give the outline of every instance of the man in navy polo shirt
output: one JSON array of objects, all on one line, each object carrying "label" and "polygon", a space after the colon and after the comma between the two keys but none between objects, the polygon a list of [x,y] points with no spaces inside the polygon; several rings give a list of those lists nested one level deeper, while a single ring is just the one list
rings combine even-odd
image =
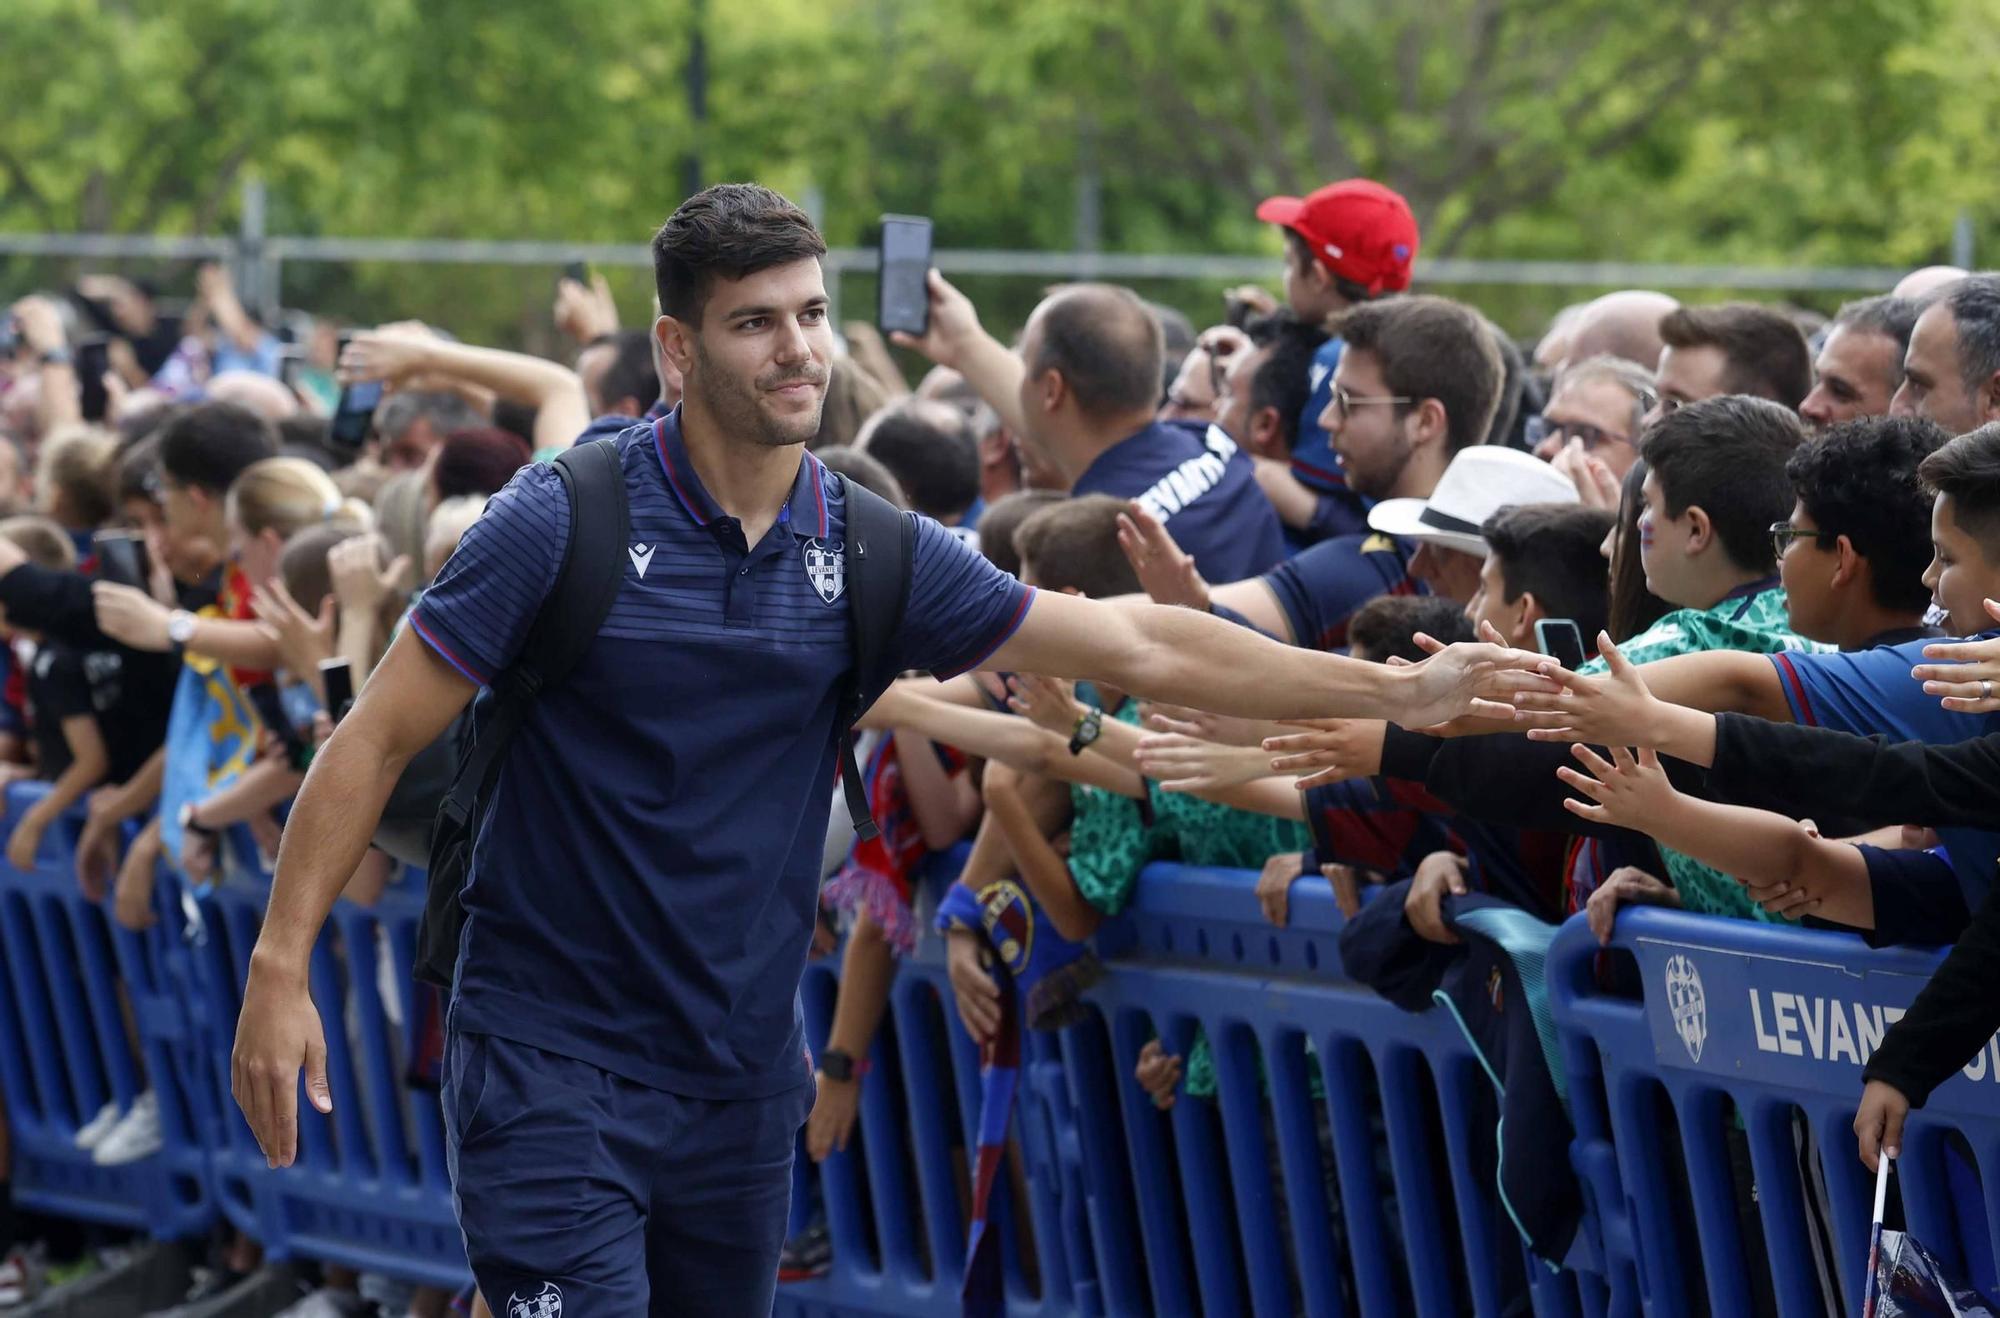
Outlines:
[{"label": "man in navy polo shirt", "polygon": [[[685,384],[681,409],[618,435],[634,538],[610,616],[574,675],[542,693],[508,754],[474,849],[448,1034],[443,1097],[450,1163],[470,1264],[494,1311],[747,1315],[769,1312],[786,1216],[792,1149],[814,1093],[796,996],[813,928],[823,829],[834,781],[840,699],[851,663],[843,573],[844,487],[801,447],[817,431],[833,347],[820,261],[826,247],[803,212],[763,187],[724,184],[686,201],[653,240],[663,313],[654,332]],[[323,1030],[306,983],[310,949],[404,765],[515,657],[556,574],[569,510],[555,474],[531,466],[488,505],[312,767],[288,823],[266,920],[251,960],[231,1088],[274,1167],[295,1158],[299,1068],[316,1109],[330,1111]],[[978,666],[1099,678],[1133,692],[1253,718],[1348,714],[1423,726],[1474,711],[1500,713],[1476,694],[1501,687],[1495,666],[1530,666],[1533,654],[1466,645],[1412,668],[1391,669],[1291,648],[1189,611],[1036,593],[919,517],[907,614],[886,669],[953,674]]]},{"label": "man in navy polo shirt", "polygon": [[1160,327],[1144,302],[1128,289],[1102,284],[1076,284],[1057,289],[1032,313],[1015,353],[984,332],[971,301],[933,272],[929,332],[921,339],[898,334],[897,342],[963,374],[1018,438],[1032,465],[1050,467],[1075,495],[1102,494],[1139,501],[1166,524],[1207,576],[1232,581],[1268,570],[1284,556],[1282,530],[1275,510],[1258,486],[1250,458],[1222,428],[1156,420],[1163,349]]}]

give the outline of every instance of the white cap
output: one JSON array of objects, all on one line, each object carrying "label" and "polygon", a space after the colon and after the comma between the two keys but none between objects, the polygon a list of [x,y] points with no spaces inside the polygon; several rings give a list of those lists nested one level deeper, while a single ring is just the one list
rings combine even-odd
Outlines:
[{"label": "white cap", "polygon": [[1481,556],[1487,551],[1479,530],[1486,520],[1502,509],[1517,505],[1580,502],[1572,481],[1545,462],[1517,449],[1477,444],[1462,450],[1453,458],[1429,499],[1406,498],[1383,500],[1371,509],[1367,523],[1376,531]]}]

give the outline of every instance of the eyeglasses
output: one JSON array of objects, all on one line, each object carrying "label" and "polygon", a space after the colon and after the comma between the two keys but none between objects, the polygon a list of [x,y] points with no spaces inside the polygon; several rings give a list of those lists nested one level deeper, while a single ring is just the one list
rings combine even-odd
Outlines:
[{"label": "eyeglasses", "polygon": [[1595,451],[1611,444],[1632,445],[1630,437],[1613,433],[1587,423],[1559,421],[1542,416],[1529,417],[1523,436],[1531,450],[1552,439],[1559,446],[1566,446],[1571,439],[1579,439],[1587,450]]},{"label": "eyeglasses", "polygon": [[1337,417],[1345,420],[1355,407],[1373,405],[1409,405],[1418,402],[1416,398],[1400,396],[1356,396],[1344,386],[1336,386],[1332,393],[1332,399]]},{"label": "eyeglasses", "polygon": [[1835,538],[1822,531],[1792,526],[1788,521],[1771,524],[1768,530],[1771,540],[1775,557],[1782,558],[1793,543],[1803,539],[1811,539],[1823,546]]}]

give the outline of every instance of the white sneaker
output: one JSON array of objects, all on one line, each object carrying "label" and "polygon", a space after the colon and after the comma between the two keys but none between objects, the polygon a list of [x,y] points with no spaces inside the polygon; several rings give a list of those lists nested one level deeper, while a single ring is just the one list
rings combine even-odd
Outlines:
[{"label": "white sneaker", "polygon": [[279,1312],[274,1318],[355,1318],[369,1311],[369,1304],[354,1292],[321,1288],[310,1293],[293,1305]]},{"label": "white sneaker", "polygon": [[0,1258],[0,1312],[24,1306],[36,1297],[40,1289],[42,1269],[36,1259],[26,1252],[18,1251]]},{"label": "white sneaker", "polygon": [[148,1089],[136,1099],[132,1108],[93,1151],[93,1161],[100,1166],[120,1166],[141,1160],[158,1152],[163,1144],[163,1131],[156,1092]]},{"label": "white sneaker", "polygon": [[106,1103],[89,1122],[79,1129],[74,1139],[75,1147],[87,1151],[94,1151],[118,1124],[123,1114],[115,1099]]}]

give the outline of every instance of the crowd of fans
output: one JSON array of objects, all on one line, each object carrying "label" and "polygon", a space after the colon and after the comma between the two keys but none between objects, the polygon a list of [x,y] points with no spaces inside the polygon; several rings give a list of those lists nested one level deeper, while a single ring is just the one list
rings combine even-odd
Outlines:
[{"label": "crowd of fans", "polygon": [[[856,838],[837,797],[825,848],[823,954],[840,947],[840,988],[802,1148],[814,1163],[848,1147],[897,962],[941,929],[959,1020],[977,1041],[993,1037],[1012,993],[1029,1028],[1065,1023],[1097,967],[1086,943],[1156,858],[1245,871],[1244,906],[1283,926],[1294,884],[1327,882],[1359,931],[1364,907],[1394,935],[1457,945],[1454,902],[1479,893],[1552,924],[1580,911],[1605,941],[1625,904],[1858,932],[1873,944],[1967,942],[1926,1000],[1877,1050],[1857,1130],[1868,1159],[2000,1023],[1976,990],[1992,958],[1993,781],[1978,763],[1806,737],[1811,727],[1944,745],[1982,736],[2000,702],[2000,276],[1930,268],[1834,316],[1739,302],[1684,306],[1659,292],[1621,291],[1564,309],[1536,342],[1516,343],[1472,306],[1408,290],[1420,235],[1400,196],[1354,179],[1259,208],[1284,236],[1283,295],[1238,288],[1206,329],[1112,284],[1054,288],[1010,345],[993,337],[963,294],[933,274],[929,332],[897,342],[932,365],[913,385],[872,327],[848,325],[814,449],[836,471],[953,530],[1038,589],[1201,608],[1292,644],[1401,664],[1474,634],[1564,657],[1555,680],[1522,676],[1520,725],[1410,729],[1353,719],[1270,726],[1139,703],[1114,690],[1001,673],[900,681],[864,718],[860,757],[880,837]],[[358,689],[481,507],[526,464],[664,414],[680,394],[640,317],[621,316],[601,278],[560,283],[553,318],[577,346],[571,365],[470,345],[416,322],[342,334],[329,322],[266,327],[238,302],[225,269],[205,267],[183,312],[142,284],[103,275],[13,304],[0,376],[1,779],[49,783],[5,839],[9,864],[30,869],[57,819],[81,815],[75,881],[128,929],[180,918],[154,892],[163,865],[197,885],[267,869],[312,744],[331,727],[326,683],[343,666]],[[926,858],[970,841],[958,888],[1018,882],[1072,958],[1032,969],[922,884]],[[295,1313],[441,1313],[449,1300],[329,1268]],[[152,1093],[95,1114],[76,1138],[100,1164],[131,1163],[161,1147],[161,1114]],[[1199,1038],[1185,1057],[1148,1043],[1132,1078],[1160,1107],[1214,1096],[1214,1065]],[[368,904],[422,861],[425,795],[384,833],[344,894]],[[29,1298],[35,1268],[8,1204],[0,1130],[0,1309]],[[219,1293],[258,1265],[256,1241],[223,1241],[202,1288]],[[787,1245],[785,1276],[810,1277],[830,1264],[823,1219]],[[331,415],[373,383],[386,390],[359,428]],[[1788,772],[1785,756],[1844,756],[1852,772]]]}]

